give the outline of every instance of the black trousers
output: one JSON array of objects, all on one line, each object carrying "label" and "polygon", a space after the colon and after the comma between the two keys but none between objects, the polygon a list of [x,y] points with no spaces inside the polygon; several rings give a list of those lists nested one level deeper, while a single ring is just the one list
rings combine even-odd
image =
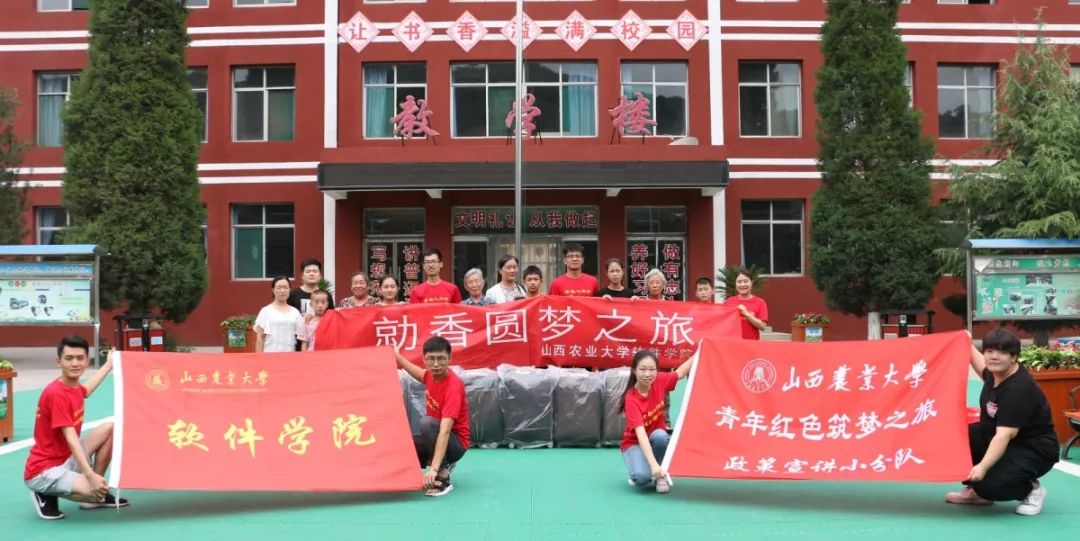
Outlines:
[{"label": "black trousers", "polygon": [[[1016,444],[1014,439],[1007,447],[1003,456],[986,474],[982,481],[968,483],[980,497],[994,501],[1011,501],[1024,499],[1032,490],[1032,483],[1050,471],[1057,460],[1056,456],[1051,460],[1038,451]],[[979,463],[987,452],[993,433],[986,434],[978,422],[968,426],[970,452],[973,465]]]},{"label": "black trousers", "polygon": [[[430,416],[423,416],[419,423],[419,434],[414,436],[414,443],[421,466],[426,468],[430,464],[434,454],[439,430],[440,421]],[[447,464],[455,463],[461,459],[466,451],[456,434],[451,432],[444,457],[440,466],[444,468]]]}]

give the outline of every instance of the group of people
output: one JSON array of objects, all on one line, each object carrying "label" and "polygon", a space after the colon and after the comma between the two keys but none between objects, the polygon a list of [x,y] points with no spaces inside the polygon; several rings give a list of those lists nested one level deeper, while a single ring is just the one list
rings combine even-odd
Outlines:
[{"label": "group of people", "polygon": [[[300,263],[301,284],[292,289],[288,276],[276,276],[271,281],[274,300],[260,310],[254,325],[257,352],[305,351],[314,347],[315,329],[325,312],[335,306],[332,294],[318,287],[322,279],[322,263],[316,259],[306,259]],[[456,285],[442,278],[443,258],[439,249],[429,248],[423,251],[423,281],[409,292],[408,303],[446,303],[482,306],[507,303],[542,295],[544,279],[541,269],[534,265],[525,267],[519,282],[520,262],[515,255],[506,254],[497,261],[498,282],[487,288],[483,270],[478,268],[468,269],[463,278],[464,298]],[[553,279],[547,291],[548,295],[657,300],[666,300],[667,278],[661,270],[653,268],[645,276],[645,296],[638,296],[626,284],[624,263],[618,258],[607,259],[604,269],[607,285],[600,287],[599,279],[584,272],[584,248],[578,243],[567,243],[563,250],[565,273]],[[725,299],[723,304],[737,309],[741,313],[742,338],[757,340],[768,325],[768,305],[762,298],[752,293],[753,283],[749,271],[739,271],[734,286],[736,294]],[[337,309],[399,305],[400,286],[392,273],[379,277],[372,296],[371,279],[361,270],[350,275],[350,295],[339,302]],[[713,278],[701,277],[695,283],[696,302],[712,304],[716,301]]]},{"label": "group of people", "polygon": [[[997,501],[1020,501],[1014,512],[1029,516],[1041,513],[1047,493],[1040,480],[1057,462],[1058,445],[1047,400],[1026,368],[1017,362],[1021,343],[1015,335],[1000,327],[985,335],[982,352],[973,345],[969,364],[983,378],[979,421],[967,427],[972,467],[964,482],[964,489],[946,494],[947,503],[987,506]],[[59,342],[56,361],[61,376],[46,387],[39,398],[34,428],[34,440],[24,472],[25,485],[30,489],[36,512],[43,519],[63,519],[57,498],[78,501],[83,509],[127,507],[128,502],[111,494],[104,478],[113,453],[113,425],[105,422],[80,440],[86,401],[112,369],[112,356],[86,384],[79,382],[89,363],[89,346],[83,338],[69,334]],[[396,364],[425,386],[427,408],[414,439],[426,496],[443,496],[454,490],[451,474],[470,446],[470,421],[464,383],[451,369],[451,344],[443,337],[433,336],[422,345],[423,367],[413,363],[397,352]],[[671,479],[662,466],[673,428],[667,415],[669,395],[679,380],[687,376],[696,355],[671,372],[660,371],[655,352],[640,349],[633,358],[629,380],[622,395],[621,408],[626,420],[620,448],[630,485],[663,493],[671,491]]]}]

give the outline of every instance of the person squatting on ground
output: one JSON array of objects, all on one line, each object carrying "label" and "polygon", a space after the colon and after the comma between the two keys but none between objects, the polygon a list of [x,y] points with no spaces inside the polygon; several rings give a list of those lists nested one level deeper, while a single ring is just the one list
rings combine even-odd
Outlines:
[{"label": "person squatting on ground", "polygon": [[970,365],[984,379],[980,399],[980,422],[968,425],[969,445],[973,466],[963,489],[946,495],[948,503],[975,505],[989,505],[997,501],[1021,501],[1014,511],[1019,515],[1036,516],[1042,511],[1047,490],[1038,480],[1051,470],[1058,459],[1058,445],[1047,400],[1026,368],[1017,362],[1021,343],[1013,333],[999,327],[987,333],[983,340],[983,352],[972,346]]},{"label": "person squatting on ground", "polygon": [[419,434],[414,436],[414,443],[421,466],[427,468],[423,478],[423,485],[427,496],[442,496],[452,491],[453,487],[450,476],[457,462],[462,458],[469,446],[470,430],[469,411],[463,382],[449,367],[451,360],[451,344],[442,336],[433,336],[425,341],[422,347],[423,357],[426,368],[422,368],[411,362],[397,352],[396,359],[399,367],[406,370],[413,378],[424,383],[426,390],[427,412],[419,421]]},{"label": "person squatting on ground", "polygon": [[678,380],[687,376],[695,356],[682,363],[674,372],[660,372],[655,351],[641,350],[634,355],[627,387],[623,394],[621,410],[625,413],[626,423],[620,447],[623,459],[629,474],[628,482],[631,486],[645,487],[655,482],[655,492],[666,493],[670,491],[670,478],[661,466],[671,435],[671,428],[666,415],[668,394],[675,389]]},{"label": "person squatting on ground", "polygon": [[46,386],[39,398],[34,427],[34,444],[30,450],[24,472],[25,485],[30,489],[36,512],[42,519],[53,520],[66,518],[59,508],[58,497],[80,502],[81,509],[126,507],[129,502],[110,494],[104,476],[111,462],[113,447],[113,423],[103,423],[80,441],[85,411],[85,401],[98,387],[112,369],[112,354],[96,374],[84,386],[79,383],[89,364],[89,346],[86,340],[76,335],[67,335],[58,344],[56,362],[60,370],[60,377]]}]

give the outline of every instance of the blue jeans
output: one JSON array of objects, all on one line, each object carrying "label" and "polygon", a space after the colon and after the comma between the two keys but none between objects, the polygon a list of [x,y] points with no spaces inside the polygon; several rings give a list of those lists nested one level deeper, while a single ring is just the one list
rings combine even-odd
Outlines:
[{"label": "blue jeans", "polygon": [[[652,470],[639,445],[635,445],[622,452],[623,459],[629,474],[629,478],[635,485],[640,487],[648,485],[652,480]],[[650,445],[655,459],[658,463],[662,462],[671,436],[666,430],[656,429],[649,436]]]}]

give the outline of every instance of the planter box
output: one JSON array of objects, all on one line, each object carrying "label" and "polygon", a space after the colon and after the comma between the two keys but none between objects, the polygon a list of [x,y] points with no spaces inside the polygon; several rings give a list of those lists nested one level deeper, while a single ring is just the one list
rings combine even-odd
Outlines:
[{"label": "planter box", "polygon": [[791,342],[821,342],[825,341],[828,324],[807,324],[792,322]]},{"label": "planter box", "polygon": [[223,329],[223,349],[224,353],[246,353],[255,351],[255,333],[250,326],[245,329]]},{"label": "planter box", "polygon": [[13,426],[14,420],[14,399],[13,378],[17,377],[17,372],[13,370],[4,369],[0,371],[0,441],[7,442],[14,434]]},{"label": "planter box", "polygon": [[1053,420],[1056,433],[1060,444],[1064,444],[1075,432],[1069,425],[1068,421],[1063,412],[1072,408],[1068,395],[1071,388],[1080,385],[1080,369],[1072,369],[1066,370],[1053,369],[1049,370],[1031,370],[1032,375],[1049,402],[1051,416]]}]

